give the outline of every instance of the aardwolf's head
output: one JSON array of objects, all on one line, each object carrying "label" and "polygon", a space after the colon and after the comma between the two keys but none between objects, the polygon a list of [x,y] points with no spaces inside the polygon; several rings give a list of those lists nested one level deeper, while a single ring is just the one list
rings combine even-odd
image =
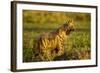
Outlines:
[{"label": "aardwolf's head", "polygon": [[68,20],[63,26],[63,28],[67,35],[68,34],[70,33],[70,32],[75,30],[75,24],[73,20]]}]

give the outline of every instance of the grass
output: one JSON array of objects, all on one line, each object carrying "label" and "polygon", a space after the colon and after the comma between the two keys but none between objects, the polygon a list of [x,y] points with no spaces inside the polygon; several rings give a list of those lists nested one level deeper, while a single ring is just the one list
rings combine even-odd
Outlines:
[{"label": "grass", "polygon": [[91,46],[90,41],[91,43],[90,25],[91,27],[90,23],[91,19],[90,18],[90,14],[88,13],[82,13],[66,12],[56,12],[42,11],[38,11],[24,10],[23,13],[23,27],[24,25],[23,30],[23,62],[31,62],[35,60],[32,60],[33,53],[32,52],[33,45],[35,42],[34,43],[35,38],[36,38],[41,34],[45,32],[49,32],[54,30],[58,28],[60,26],[65,22],[66,22],[66,20],[70,18],[74,19],[74,20],[76,24],[75,26],[76,30],[76,31],[71,33],[68,38],[69,39],[65,40],[65,51],[66,55],[65,60],[77,60],[90,59],[91,57]]}]

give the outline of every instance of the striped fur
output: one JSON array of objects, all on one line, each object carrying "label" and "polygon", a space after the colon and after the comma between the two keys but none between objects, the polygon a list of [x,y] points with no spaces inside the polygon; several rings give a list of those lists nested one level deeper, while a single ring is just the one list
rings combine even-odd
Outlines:
[{"label": "striped fur", "polygon": [[66,39],[67,35],[69,35],[72,30],[74,29],[74,25],[73,25],[72,21],[68,21],[68,22],[64,24],[55,31],[47,33],[45,33],[38,38],[35,43],[33,49],[33,55],[34,53],[33,59],[37,61],[49,61],[54,59],[55,57],[60,56],[64,54],[64,40]]}]

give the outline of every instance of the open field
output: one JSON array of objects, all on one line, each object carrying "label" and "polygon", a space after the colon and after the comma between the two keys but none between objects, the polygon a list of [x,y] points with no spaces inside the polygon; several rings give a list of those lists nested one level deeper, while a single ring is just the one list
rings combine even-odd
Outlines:
[{"label": "open field", "polygon": [[[90,59],[91,57],[91,33],[90,35],[91,29],[91,23],[90,25],[91,19],[89,18],[91,18],[89,13],[82,13],[66,12],[58,12],[42,11],[37,11],[27,10],[23,10],[23,62],[30,62],[35,60],[32,60],[32,55],[33,57],[32,50],[33,44],[35,43],[34,40],[41,34],[45,32],[49,32],[55,30],[60,26],[67,21],[67,19],[71,18],[72,19],[75,21],[75,28],[76,28],[75,32],[72,32],[69,36],[67,40],[65,40],[65,48],[66,56],[64,56],[65,60],[77,60]],[[59,58],[58,58],[54,60],[59,60]]]}]

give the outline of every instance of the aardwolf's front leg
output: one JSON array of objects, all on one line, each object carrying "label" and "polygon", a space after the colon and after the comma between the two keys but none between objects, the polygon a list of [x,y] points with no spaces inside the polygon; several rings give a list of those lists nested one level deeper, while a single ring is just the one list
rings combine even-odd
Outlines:
[{"label": "aardwolf's front leg", "polygon": [[57,47],[57,51],[56,49],[57,53],[57,56],[60,56],[64,54],[64,45],[60,43],[59,43]]}]

